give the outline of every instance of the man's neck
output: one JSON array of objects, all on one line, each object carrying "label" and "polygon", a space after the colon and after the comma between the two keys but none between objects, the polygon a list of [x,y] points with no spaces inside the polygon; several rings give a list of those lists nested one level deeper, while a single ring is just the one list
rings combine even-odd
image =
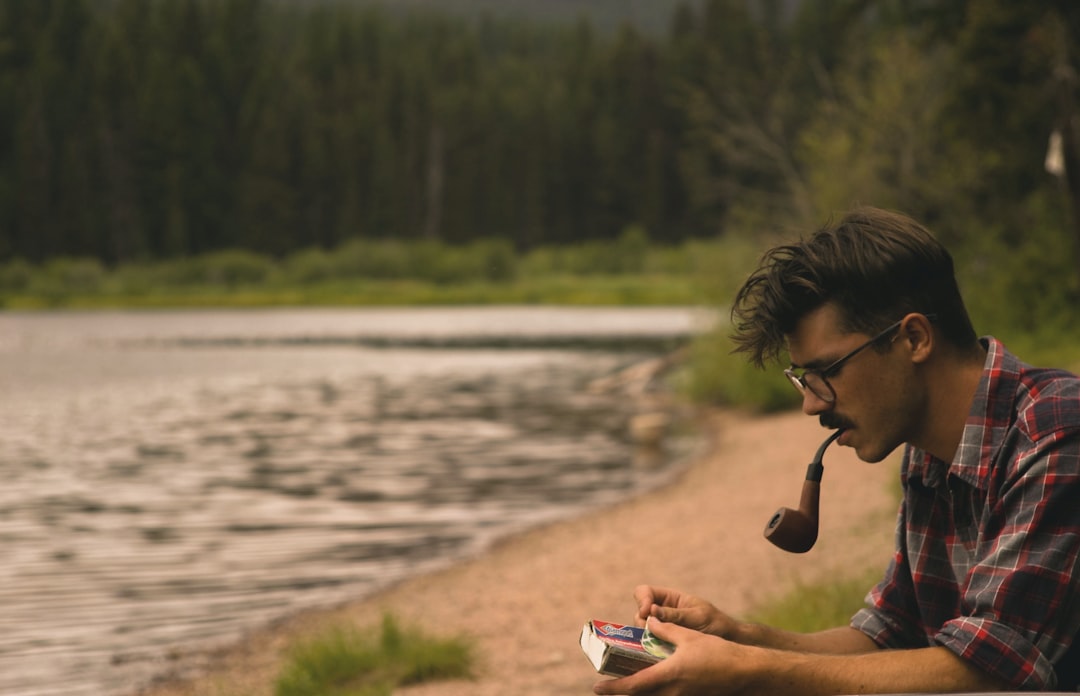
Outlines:
[{"label": "man's neck", "polygon": [[920,443],[912,443],[947,463],[952,461],[960,444],[965,424],[970,413],[975,394],[982,377],[986,353],[980,346],[980,350],[963,353],[950,353],[928,366],[929,394],[927,414]]}]

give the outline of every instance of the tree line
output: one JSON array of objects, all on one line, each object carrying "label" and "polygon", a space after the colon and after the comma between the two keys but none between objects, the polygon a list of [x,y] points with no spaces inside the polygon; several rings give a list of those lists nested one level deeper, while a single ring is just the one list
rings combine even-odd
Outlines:
[{"label": "tree line", "polygon": [[1076,108],[1080,8],[1068,0],[1017,3],[1006,0],[802,0],[709,0],[678,5],[665,35],[643,34],[628,24],[616,32],[598,32],[587,22],[546,24],[482,15],[474,19],[430,11],[403,15],[351,2],[298,3],[267,0],[0,0],[0,261],[90,257],[110,266],[239,249],[279,257],[307,249],[332,250],[354,239],[464,243],[500,238],[516,249],[616,239],[632,226],[659,243],[814,223],[856,202],[899,208],[916,216],[973,259],[1026,259],[1032,268],[1014,272],[998,291],[1062,298],[1057,306],[1075,307],[1080,250],[1076,204],[1080,197],[1080,120]]},{"label": "tree line", "polygon": [[278,254],[305,247],[332,247],[351,237],[464,241],[479,237],[509,238],[517,246],[615,235],[636,220],[676,237],[688,234],[694,223],[676,175],[677,158],[675,113],[666,102],[659,46],[629,29],[612,43],[601,42],[587,24],[563,31],[493,20],[476,23],[435,13],[401,18],[350,4],[293,5],[252,0],[119,0],[115,2],[3,0],[0,126],[0,253],[36,262],[58,255],[88,255],[113,263],[240,248]]}]

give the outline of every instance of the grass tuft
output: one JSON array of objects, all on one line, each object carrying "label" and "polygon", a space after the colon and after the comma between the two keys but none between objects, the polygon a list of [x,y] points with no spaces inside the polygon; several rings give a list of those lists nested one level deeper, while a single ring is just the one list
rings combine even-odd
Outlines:
[{"label": "grass tuft", "polygon": [[352,626],[337,626],[314,638],[298,644],[289,656],[276,681],[274,696],[389,696],[396,687],[445,679],[472,677],[473,649],[470,643],[460,638],[438,639],[428,637],[418,630],[402,627],[394,616],[387,614],[383,618],[380,632],[376,636]]},{"label": "grass tuft", "polygon": [[753,612],[751,621],[791,631],[807,633],[848,625],[851,618],[864,604],[865,594],[881,579],[882,569],[876,568],[851,577],[810,584],[800,584],[784,596]]}]

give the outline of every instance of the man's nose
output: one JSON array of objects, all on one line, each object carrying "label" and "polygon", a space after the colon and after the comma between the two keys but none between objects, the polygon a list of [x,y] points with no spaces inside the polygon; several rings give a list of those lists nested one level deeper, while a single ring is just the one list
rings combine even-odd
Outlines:
[{"label": "man's nose", "polygon": [[810,389],[803,390],[802,410],[804,414],[812,416],[821,414],[829,410],[833,407],[833,402],[826,401],[818,396]]}]

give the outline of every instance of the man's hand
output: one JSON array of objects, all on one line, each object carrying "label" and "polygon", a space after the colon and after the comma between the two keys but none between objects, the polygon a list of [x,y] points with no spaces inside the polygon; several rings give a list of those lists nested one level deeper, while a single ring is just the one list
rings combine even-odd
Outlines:
[{"label": "man's hand", "polygon": [[664,622],[677,624],[684,627],[728,639],[732,638],[738,623],[704,599],[668,588],[640,584],[635,590],[634,594],[638,607],[636,618],[637,625],[644,625],[650,616]]},{"label": "man's hand", "polygon": [[675,645],[674,654],[630,676],[596,683],[594,693],[604,695],[651,696],[751,696],[784,694],[795,696],[815,694],[965,692],[1006,690],[1010,685],[961,660],[947,648],[940,646],[902,650],[877,650],[849,653],[804,653],[741,644],[651,617],[647,626],[656,637]]},{"label": "man's hand", "polygon": [[744,685],[737,683],[739,676],[737,670],[723,666],[737,664],[739,652],[746,648],[717,637],[677,625],[660,621],[654,617],[648,620],[648,628],[654,635],[675,645],[675,652],[664,660],[628,677],[598,682],[594,687],[594,693],[612,695],[616,694],[660,696],[712,696],[738,693]]}]

